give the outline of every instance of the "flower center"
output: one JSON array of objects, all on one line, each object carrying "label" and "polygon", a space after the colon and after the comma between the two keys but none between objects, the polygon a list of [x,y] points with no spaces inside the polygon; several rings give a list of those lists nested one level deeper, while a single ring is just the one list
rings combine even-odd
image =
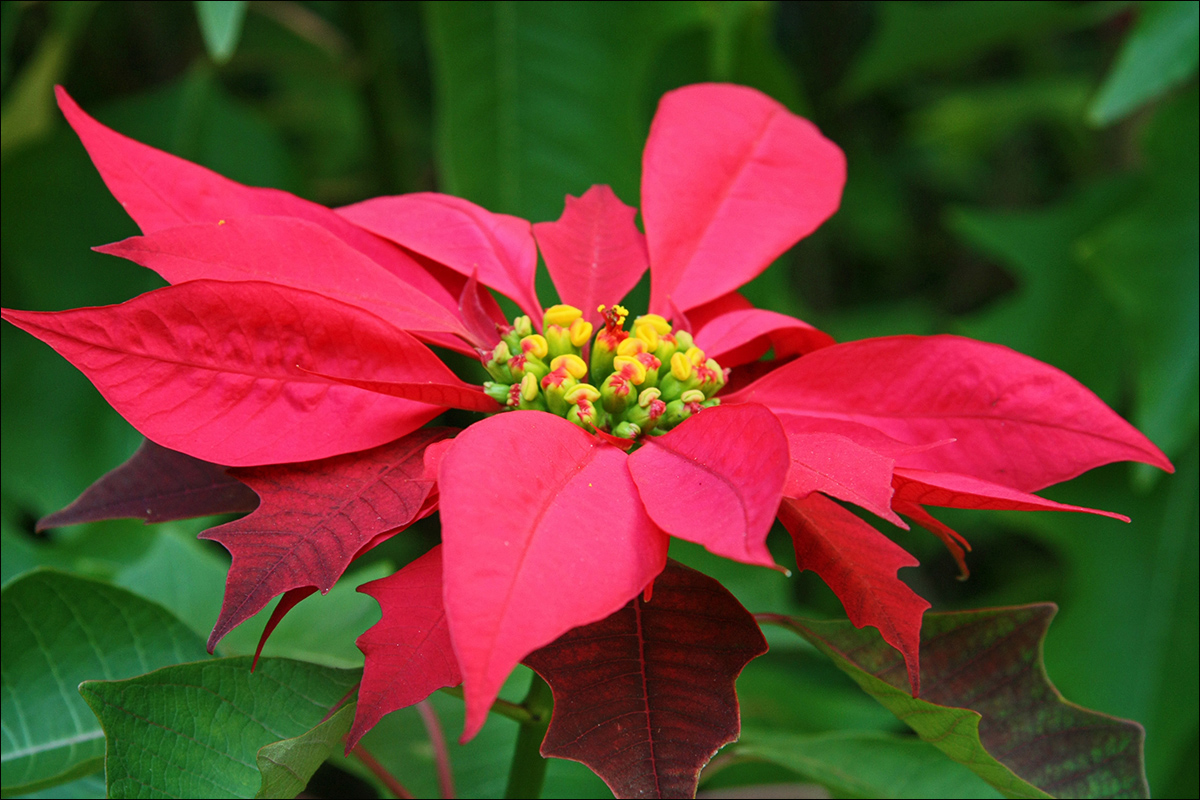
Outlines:
[{"label": "flower center", "polygon": [[494,381],[485,382],[484,391],[504,406],[504,410],[533,409],[557,414],[586,430],[601,430],[626,439],[664,433],[704,408],[720,404],[714,396],[726,383],[727,372],[695,345],[689,332],[674,332],[665,318],[651,313],[635,318],[629,331],[623,329],[629,312],[620,305],[598,307],[605,325],[593,338],[593,327],[574,306],[556,305],[545,311],[543,334],[534,333],[528,316],[517,317],[490,354],[485,354],[482,362]]}]

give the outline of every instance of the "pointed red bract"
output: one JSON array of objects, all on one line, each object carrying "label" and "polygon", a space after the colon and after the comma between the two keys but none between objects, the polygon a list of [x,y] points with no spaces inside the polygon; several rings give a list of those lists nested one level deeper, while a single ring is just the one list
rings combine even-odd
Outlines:
[{"label": "pointed red bract", "polygon": [[784,499],[778,516],[793,537],[799,569],[815,571],[840,599],[852,623],[857,627],[869,625],[877,628],[885,640],[903,654],[913,695],[920,692],[919,655],[920,628],[923,614],[931,605],[915,593],[896,576],[899,568],[919,565],[917,560],[885,536],[833,501],[816,492],[803,500]]},{"label": "pointed red bract", "polygon": [[36,527],[39,532],[53,528],[109,519],[140,518],[149,524],[209,515],[252,511],[258,504],[258,498],[253,491],[227,474],[224,466],[203,461],[145,440],[129,460],[102,476],[68,506],[39,520]]},{"label": "pointed red bract", "polygon": [[326,593],[364,547],[382,533],[398,531],[419,518],[433,483],[425,479],[424,449],[452,433],[450,429],[434,428],[418,431],[402,439],[371,450],[308,463],[241,469],[233,473],[263,499],[259,508],[247,517],[203,532],[201,538],[220,542],[233,556],[221,612],[208,643],[210,651],[228,632],[263,608],[270,599],[288,590],[312,586]]},{"label": "pointed red bract", "polygon": [[704,545],[710,552],[747,563],[771,567],[776,565],[765,544],[777,509],[789,467],[788,442],[781,425],[771,413],[758,405],[720,406],[703,410],[665,435],[645,439],[642,447],[629,457],[629,469],[647,512],[656,524],[671,535]]},{"label": "pointed red bract", "polygon": [[209,640],[209,651],[231,630],[263,608],[270,599],[288,590],[312,586],[327,593],[354,558],[380,535],[399,531],[420,517],[432,487],[424,472],[424,448],[452,434],[450,429],[434,428],[420,430],[402,439],[371,450],[307,463],[240,469],[233,473],[261,497],[261,506],[247,517],[203,532],[201,538],[220,542],[233,556],[221,612]]},{"label": "pointed red bract", "polygon": [[396,382],[458,381],[430,350],[408,334],[355,307],[308,292],[261,282],[193,281],[152,291],[120,305],[46,313],[3,310],[3,317],[46,342],[86,374],[113,407],[139,431],[160,444],[208,461],[238,466],[310,460],[365,449],[410,433],[443,409],[331,382],[318,374],[366,375]]},{"label": "pointed red bract", "polygon": [[463,323],[478,346],[485,350],[492,349],[499,340],[500,326],[505,324],[495,300],[478,281],[474,273],[465,282],[459,297],[459,310]]},{"label": "pointed red bract", "polygon": [[439,688],[461,684],[462,677],[451,643],[443,602],[442,569],[442,547],[438,545],[393,575],[362,585],[358,590],[376,599],[382,611],[382,619],[358,638],[357,643],[365,658],[363,676],[359,691],[354,723],[347,740],[347,754],[385,714],[418,703]]},{"label": "pointed red bract", "polygon": [[[203,278],[226,281],[264,281],[311,291],[369,311],[398,327],[413,332],[441,332],[467,336],[465,328],[452,312],[423,294],[322,227],[302,219],[283,217],[248,217],[167,229],[93,249],[131,260],[153,270],[172,284]],[[470,347],[460,343],[462,352],[474,353]]]},{"label": "pointed red bract", "polygon": [[1129,518],[1117,513],[1060,503],[969,476],[899,467],[894,471],[895,499],[925,505],[959,508],[1033,511],[1044,510],[1085,512],[1129,522]]},{"label": "pointed red bract", "polygon": [[957,442],[897,459],[900,466],[964,474],[1028,492],[1074,477],[1087,469],[1120,460],[1142,461],[1169,471],[1174,470],[1161,451],[1087,389],[1060,370],[1001,346],[945,335],[932,337],[896,336],[850,342],[815,351],[775,371],[726,399],[730,402],[757,402],[784,413],[831,417],[868,425],[906,442],[932,442],[952,438]]},{"label": "pointed red bract", "polygon": [[881,455],[842,436],[828,433],[791,433],[787,433],[791,464],[783,492],[784,496],[800,499],[818,491],[857,505],[901,527],[907,527],[891,508],[894,460]]},{"label": "pointed red bract", "polygon": [[534,285],[537,254],[530,223],[517,217],[493,213],[466,200],[449,195],[428,192],[375,198],[336,210],[342,217],[365,229],[446,266],[468,277],[477,274],[478,280],[512,299],[540,326],[542,313]]},{"label": "pointed red bract", "polygon": [[841,150],[822,135],[812,123],[790,113],[784,106],[755,90],[734,85],[704,84],[681,88],[662,96],[643,155],[642,211],[652,269],[650,311],[671,317],[671,302],[682,312],[714,299],[745,284],[800,239],[809,234],[838,208],[845,177],[845,160]]},{"label": "pointed red bract", "polygon": [[61,86],[55,87],[59,107],[75,131],[112,194],[145,233],[196,223],[215,223],[222,219],[258,215],[302,218],[319,225],[449,309],[454,309],[456,298],[416,262],[399,249],[344,220],[328,208],[277,189],[247,187],[200,166],[131,139],[104,126],[82,111]]},{"label": "pointed red bract", "polygon": [[836,343],[831,336],[793,317],[761,309],[746,309],[725,313],[713,319],[695,332],[695,342],[710,357],[715,359],[724,367],[734,367],[756,361],[770,350],[774,351],[774,359],[788,359]]},{"label": "pointed red bract", "polygon": [[536,240],[562,302],[582,309],[585,318],[599,329],[601,321],[597,306],[618,304],[637,283],[648,266],[648,255],[644,236],[633,222],[638,210],[622,203],[608,185],[591,186],[579,199],[567,194],[563,213],[556,222],[537,223],[533,227]]},{"label": "pointed red bract", "polygon": [[524,661],[547,681],[554,694],[554,711],[540,752],[545,756],[571,759],[584,763],[603,779],[617,798],[693,797],[700,771],[719,748],[737,738],[741,730],[734,681],[748,662],[767,651],[767,645],[752,616],[717,581],[671,560],[656,581],[652,602],[639,597],[602,621],[571,630],[553,643],[529,655]]},{"label": "pointed red bract", "polygon": [[464,430],[444,456],[439,473],[446,609],[455,650],[463,673],[466,707],[464,742],[478,732],[504,680],[519,660],[572,628],[602,619],[628,603],[664,568],[668,538],[647,517],[626,468],[624,452],[584,432],[561,417],[538,411],[517,411],[491,417]]}]

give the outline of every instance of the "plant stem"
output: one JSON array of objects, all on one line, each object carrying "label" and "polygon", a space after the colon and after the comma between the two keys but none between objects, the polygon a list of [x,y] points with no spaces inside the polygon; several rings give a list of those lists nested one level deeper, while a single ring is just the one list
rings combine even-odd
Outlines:
[{"label": "plant stem", "polygon": [[529,691],[520,706],[528,712],[529,720],[521,724],[518,735],[505,794],[505,798],[539,798],[543,785],[547,763],[540,753],[540,748],[548,727],[554,700],[550,688],[538,674],[533,673]]},{"label": "plant stem", "polygon": [[[532,717],[524,705],[515,704],[498,698],[489,710],[493,713],[497,713],[507,717],[521,724],[525,724],[531,721]],[[461,699],[465,697],[461,686],[447,687],[439,690],[448,695]]]},{"label": "plant stem", "polygon": [[358,758],[396,797],[402,800],[411,800],[414,796],[371,754],[360,745],[356,745],[351,751],[351,754]]},{"label": "plant stem", "polygon": [[423,700],[415,705],[421,717],[433,748],[442,798],[450,799],[455,797],[452,771],[449,754],[440,722],[434,708],[428,700]]}]

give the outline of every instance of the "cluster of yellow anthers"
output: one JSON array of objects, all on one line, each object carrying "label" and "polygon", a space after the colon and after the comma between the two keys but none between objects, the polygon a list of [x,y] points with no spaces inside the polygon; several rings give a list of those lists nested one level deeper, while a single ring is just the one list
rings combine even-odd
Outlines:
[{"label": "cluster of yellow anthers", "polygon": [[[727,373],[693,343],[690,333],[672,332],[671,325],[660,315],[646,314],[633,320],[632,333],[623,329],[629,312],[620,305],[598,307],[605,324],[592,340],[593,326],[576,306],[556,305],[545,311],[543,334],[534,333],[529,316],[517,317],[483,364],[494,380],[484,383],[485,392],[509,409],[533,409],[547,411],[563,417],[586,430],[602,430],[623,438],[663,433],[704,408],[720,404],[713,396],[726,384]],[[591,339],[589,360],[583,357]]]}]

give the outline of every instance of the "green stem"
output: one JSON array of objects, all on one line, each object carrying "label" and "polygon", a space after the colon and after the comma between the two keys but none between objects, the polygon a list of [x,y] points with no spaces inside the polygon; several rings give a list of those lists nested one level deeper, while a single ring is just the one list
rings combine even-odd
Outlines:
[{"label": "green stem", "polygon": [[[525,706],[509,702],[498,698],[491,707],[490,712],[505,716],[521,724],[528,723],[533,719]],[[444,694],[464,700],[464,692],[461,686],[447,687],[440,690]]]},{"label": "green stem", "polygon": [[548,727],[554,702],[550,688],[540,676],[533,672],[529,690],[521,705],[529,714],[529,719],[520,726],[505,794],[505,798],[536,798],[540,796],[544,781],[547,761],[540,755],[540,748]]}]

